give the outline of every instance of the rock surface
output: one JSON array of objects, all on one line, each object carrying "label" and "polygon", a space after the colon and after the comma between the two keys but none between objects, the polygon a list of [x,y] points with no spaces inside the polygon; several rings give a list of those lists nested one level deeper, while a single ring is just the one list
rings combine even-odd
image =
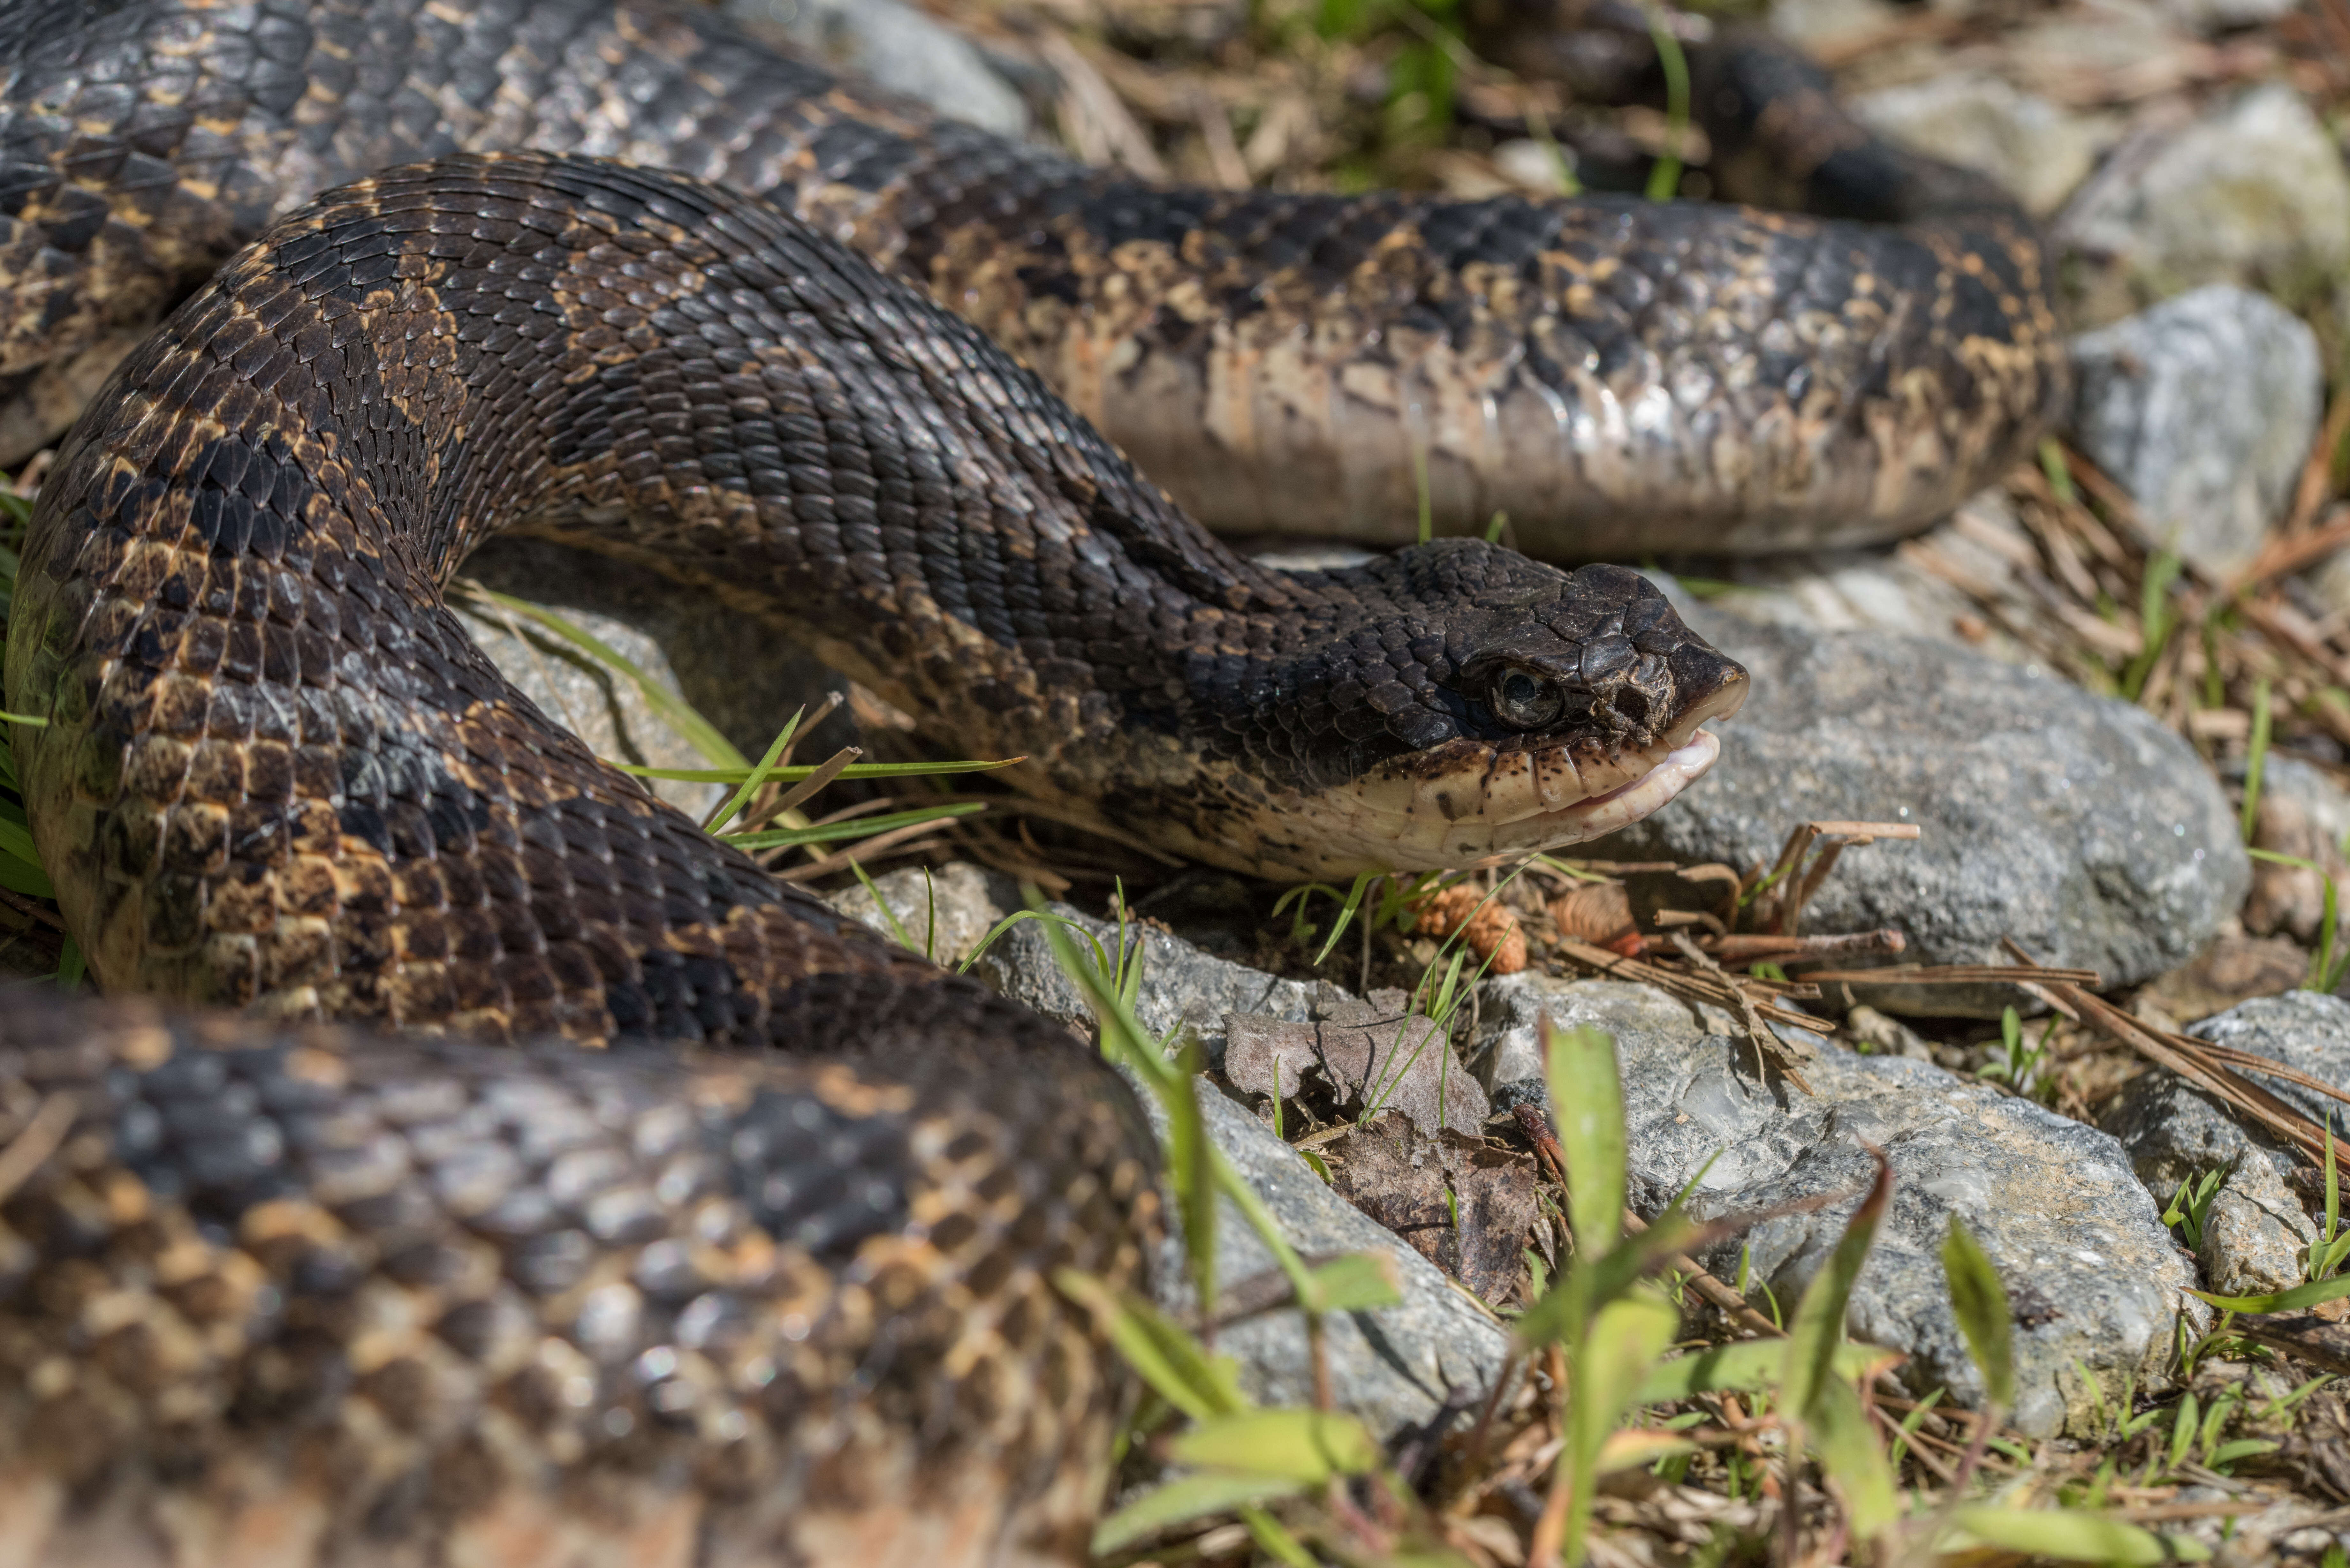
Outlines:
[{"label": "rock surface", "polygon": [[[820,703],[832,690],[847,691],[847,682],[792,644],[779,630],[743,613],[713,612],[707,599],[632,565],[536,540],[500,536],[491,540],[465,562],[466,574],[509,596],[619,624],[650,639],[660,657],[644,666],[673,687],[746,757],[757,758],[795,711]],[[795,753],[803,761],[818,761],[857,739],[856,726],[845,710],[801,732]],[[709,766],[698,754],[680,766]],[[641,701],[638,693],[623,692],[623,701]]]},{"label": "rock surface", "polygon": [[[2241,1124],[2217,1102],[2167,1073],[2148,1072],[2125,1086],[2103,1123],[2120,1140],[2141,1180],[2159,1203],[2169,1199],[2180,1183],[2222,1168],[2230,1173],[2212,1205],[2199,1251],[2208,1287],[2219,1293],[2256,1293],[2289,1287],[2303,1278],[2302,1251],[2314,1232],[2303,1206],[2287,1182],[2299,1159],[2263,1130]],[[2274,1061],[2342,1089],[2350,1090],[2350,1002],[2299,991],[2250,1001],[2193,1026],[2193,1035]],[[2344,1122],[2343,1105],[2280,1078],[2255,1080],[2314,1119]]]},{"label": "rock surface", "polygon": [[[1595,858],[1717,860],[1742,868],[1773,861],[1792,827],[1807,819],[1916,823],[1922,837],[1847,851],[1807,910],[1804,929],[1828,932],[1897,927],[1908,935],[1908,962],[2001,962],[2000,939],[2012,936],[2044,962],[2095,968],[2113,986],[2142,981],[2186,961],[2240,905],[2251,872],[2225,794],[2188,745],[2134,706],[2093,696],[2032,666],[2014,667],[1941,643],[1887,635],[1820,635],[1794,626],[1756,627],[1698,605],[1690,624],[1752,672],[1755,696],[1721,730],[1722,758],[1706,779],[1644,823],[1593,845]],[[2006,995],[1941,988],[1914,1005],[1995,1016]]]},{"label": "rock surface", "polygon": [[[1506,1330],[1409,1244],[1340,1197],[1250,1111],[1202,1079],[1197,1092],[1209,1133],[1264,1203],[1291,1245],[1308,1256],[1368,1251],[1389,1261],[1403,1298],[1398,1305],[1336,1318],[1327,1327],[1327,1355],[1336,1401],[1388,1437],[1429,1421],[1485,1390],[1508,1356]],[[1135,1008],[1139,1021],[1155,1033],[1192,1023],[1222,1059],[1226,1013],[1252,1013],[1303,1023],[1323,1008],[1364,1007],[1333,987],[1308,987],[1219,960],[1161,930],[1140,930],[1144,978]],[[1243,1387],[1260,1403],[1308,1405],[1313,1399],[1312,1363],[1300,1317],[1290,1311],[1249,1317],[1218,1334],[1218,1349],[1240,1361]],[[1087,1025],[1092,1016],[1077,987],[1060,972],[1037,921],[1022,921],[989,948],[974,970],[997,989],[1053,1017]],[[1008,879],[961,864],[932,874],[941,912],[939,952],[962,954],[1017,901]],[[1276,1265],[1230,1201],[1220,1201],[1216,1254],[1220,1292],[1266,1274]],[[875,888],[911,935],[921,931],[929,899],[920,872],[901,870],[876,880]],[[1170,1237],[1156,1281],[1159,1303],[1170,1311],[1190,1314],[1196,1306],[1179,1237]],[[861,888],[834,897],[837,907],[888,933],[872,896]],[[1118,928],[1060,905],[1053,910],[1112,945]],[[1163,1110],[1144,1093],[1155,1130],[1164,1134]]]},{"label": "rock surface", "polygon": [[[1901,1376],[1916,1389],[1947,1386],[1961,1404],[1980,1402],[1981,1386],[1950,1310],[1939,1254],[1955,1213],[1991,1256],[2017,1313],[2018,1397],[2013,1424],[2033,1436],[2087,1427],[2093,1398],[2072,1364],[2089,1367],[2112,1399],[2127,1376],[2143,1390],[2160,1386],[2184,1287],[2195,1280],[2119,1147],[2099,1131],[1913,1059],[1864,1056],[1826,1045],[1805,1068],[1817,1096],[1754,1080],[1752,1051],[1721,1013],[1703,1014],[1648,988],[1609,981],[1515,977],[1484,984],[1497,1072],[1518,1072],[1535,1014],[1614,1034],[1625,1081],[1635,1210],[1652,1217],[1694,1178],[1693,1211],[1708,1220],[1825,1194],[1845,1195],[1816,1212],[1766,1220],[1745,1234],[1752,1272],[1788,1311],[1832,1249],[1875,1170],[1866,1145],[1882,1147],[1897,1172],[1894,1201],[1855,1291],[1847,1324],[1854,1337],[1908,1354]],[[1700,1260],[1725,1279],[1736,1276],[1742,1241],[1731,1240]],[[1495,1097],[1538,1097],[1540,1083],[1523,1077]]]},{"label": "rock surface", "polygon": [[780,32],[800,51],[923,103],[938,112],[1012,138],[1025,137],[1030,128],[1029,111],[1017,91],[990,67],[983,54],[968,40],[914,6],[893,0],[727,0],[722,8],[730,17],[754,27]]},{"label": "rock surface", "polygon": [[[653,708],[639,684],[524,617],[458,612],[471,637],[507,678],[553,721],[572,732],[600,758],[638,765],[690,770],[713,766]],[[564,618],[618,653],[672,697],[683,695],[679,678],[659,643],[643,632],[609,616],[567,607]],[[647,784],[659,797],[698,819],[725,796],[723,785],[652,779]]]},{"label": "rock surface", "polygon": [[2324,413],[2324,375],[2317,337],[2308,326],[2272,300],[2232,285],[2202,287],[2074,340],[2072,356],[2077,378],[2072,431],[2082,451],[2131,493],[2152,537],[2220,579],[2250,560],[2291,500]]},{"label": "rock surface", "polygon": [[[1413,1249],[1338,1195],[1261,1121],[1203,1080],[1198,1093],[1207,1131],[1264,1203],[1290,1244],[1307,1257],[1367,1252],[1388,1260],[1403,1299],[1393,1306],[1335,1316],[1326,1328],[1334,1402],[1388,1438],[1471,1406],[1501,1373],[1510,1355],[1507,1331]],[[1247,1319],[1219,1333],[1216,1349],[1240,1362],[1243,1387],[1263,1404],[1310,1406],[1314,1399],[1312,1365],[1301,1318],[1294,1312],[1272,1312]],[[1219,1200],[1216,1260],[1220,1293],[1274,1269],[1274,1259],[1228,1200]],[[1170,1236],[1156,1278],[1159,1300],[1167,1310],[1188,1314],[1195,1304],[1179,1238]],[[1155,1128],[1163,1132],[1158,1106],[1149,1104]]]},{"label": "rock surface", "polygon": [[2036,215],[2052,214],[2089,173],[2104,139],[2100,127],[1987,72],[1958,72],[1856,96],[1847,105],[1856,119],[1899,144],[1991,176]]},{"label": "rock surface", "polygon": [[2152,130],[2121,147],[2086,184],[2055,225],[2059,244],[2082,264],[2076,320],[2095,324],[2206,283],[2233,282],[2260,287],[2293,305],[2325,297],[2350,258],[2350,173],[2334,140],[2294,89],[2272,82],[2221,99],[2199,117],[2171,130]]},{"label": "rock surface", "polygon": [[951,968],[962,963],[1010,910],[1021,908],[1018,888],[1011,877],[964,861],[927,871],[920,867],[904,867],[875,879],[871,890],[860,884],[829,895],[834,907],[888,936],[903,935],[907,945]]},{"label": "rock surface", "polygon": [[[2271,754],[2264,762],[2262,786],[2255,815],[2254,844],[2260,848],[2311,863],[2305,867],[2255,861],[2251,891],[2241,914],[2246,929],[2257,935],[2285,933],[2313,947],[2318,940],[2324,917],[2325,880],[2331,877],[2339,900],[2350,888],[2350,795],[2323,770],[2301,759]],[[2230,782],[2242,788],[2241,763],[2230,770]]]}]

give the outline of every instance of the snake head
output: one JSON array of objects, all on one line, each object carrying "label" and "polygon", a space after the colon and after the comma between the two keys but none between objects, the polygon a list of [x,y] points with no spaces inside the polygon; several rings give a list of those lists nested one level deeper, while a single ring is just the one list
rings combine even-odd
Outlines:
[{"label": "snake head", "polygon": [[1358,567],[1317,576],[1329,602],[1344,604],[1274,697],[1280,722],[1253,727],[1270,740],[1243,766],[1288,786],[1243,829],[1249,856],[1258,867],[1323,876],[1454,867],[1594,838],[1639,820],[1674,798],[1715,762],[1720,743],[1703,726],[1736,712],[1750,687],[1746,671],[1690,630],[1661,593],[1637,571],[1596,565],[1568,572],[1477,541],[1448,540],[1408,549]]}]

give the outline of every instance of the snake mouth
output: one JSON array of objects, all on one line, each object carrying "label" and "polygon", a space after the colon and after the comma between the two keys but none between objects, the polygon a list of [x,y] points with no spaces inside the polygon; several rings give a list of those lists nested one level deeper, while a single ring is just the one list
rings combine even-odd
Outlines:
[{"label": "snake mouth", "polygon": [[1604,836],[1642,820],[1679,795],[1714,764],[1721,753],[1721,741],[1711,732],[1699,728],[1685,743],[1669,750],[1635,780],[1566,807],[1523,821],[1537,833],[1561,835],[1550,841],[1555,844],[1577,842]]},{"label": "snake mouth", "polygon": [[1313,876],[1345,875],[1366,869],[1405,871],[1451,869],[1547,850],[1601,836],[1642,820],[1676,798],[1720,759],[1721,741],[1705,724],[1734,714],[1751,689],[1744,671],[1724,661],[1726,670],[1712,689],[1687,701],[1669,730],[1648,745],[1605,749],[1559,744],[1505,747],[1463,739],[1433,749],[1298,804],[1326,834],[1308,852],[1297,831],[1260,836],[1260,859],[1283,858]]}]

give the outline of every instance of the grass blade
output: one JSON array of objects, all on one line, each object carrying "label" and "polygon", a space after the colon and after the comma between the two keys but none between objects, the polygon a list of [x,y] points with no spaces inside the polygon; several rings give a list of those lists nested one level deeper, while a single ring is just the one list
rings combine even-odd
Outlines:
[{"label": "grass blade", "polygon": [[899,827],[969,815],[984,809],[984,803],[975,801],[851,819],[798,828],[769,829],[726,836],[722,842],[744,851],[868,837]]},{"label": "grass blade", "polygon": [[1251,1408],[1238,1386],[1236,1366],[1227,1358],[1210,1355],[1196,1338],[1159,1313],[1153,1304],[1131,1292],[1118,1292],[1096,1277],[1066,1268],[1055,1271],[1052,1281],[1064,1296],[1089,1314],[1128,1366],[1169,1405],[1195,1422],[1243,1414]]},{"label": "grass blade", "polygon": [[1305,1490],[1305,1483],[1262,1475],[1195,1475],[1183,1477],[1152,1490],[1100,1521],[1092,1537],[1089,1549],[1097,1556],[1118,1552],[1171,1526],[1233,1511],[1244,1506],[1282,1500]]},{"label": "grass blade", "polygon": [[1834,1378],[1837,1350],[1844,1341],[1844,1326],[1852,1290],[1889,1203],[1893,1184],[1892,1168],[1880,1151],[1875,1154],[1878,1169],[1868,1193],[1848,1221],[1831,1257],[1806,1289],[1788,1329],[1787,1363],[1782,1391],[1782,1407],[1808,1423],[1821,1389]]},{"label": "grass blade", "polygon": [[717,767],[748,772],[751,762],[695,709],[647,675],[634,662],[566,618],[544,607],[496,592],[476,583],[467,583],[466,591],[510,613],[530,620],[631,680],[658,715]]},{"label": "grass blade", "polygon": [[1614,1039],[1604,1032],[1586,1026],[1562,1030],[1545,1023],[1545,1070],[1553,1116],[1568,1170],[1571,1224],[1578,1250],[1590,1263],[1614,1250],[1620,1235],[1627,1189],[1627,1146],[1620,1076]]},{"label": "grass blade", "polygon": [[1315,1485],[1339,1476],[1366,1474],[1380,1463],[1380,1445],[1353,1415],[1295,1407],[1244,1412],[1201,1421],[1171,1440],[1168,1452],[1175,1461],[1193,1468],[1229,1470]]},{"label": "grass blade", "polygon": [[1990,1403],[1999,1410],[2012,1409],[2013,1397],[2013,1365],[2011,1308],[1993,1264],[1954,1212],[1941,1256],[1954,1312],[1983,1380]]},{"label": "grass blade", "polygon": [[[2033,1557],[2125,1565],[2135,1568],[2161,1563],[2208,1561],[2210,1551],[2189,1537],[2162,1538],[2129,1523],[2075,1510],[2024,1510],[1980,1505],[1959,1509],[1954,1520],[1973,1543]],[[1944,1550],[1962,1549],[1960,1543],[1944,1542]]]}]

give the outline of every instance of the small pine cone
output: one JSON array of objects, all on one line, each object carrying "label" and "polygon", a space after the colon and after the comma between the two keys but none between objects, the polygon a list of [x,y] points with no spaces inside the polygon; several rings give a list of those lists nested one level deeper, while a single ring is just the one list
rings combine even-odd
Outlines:
[{"label": "small pine cone", "polygon": [[1550,900],[1549,910],[1561,936],[1620,951],[1638,952],[1640,941],[1625,888],[1620,882],[1580,885]]},{"label": "small pine cone", "polygon": [[1516,915],[1496,898],[1487,901],[1486,889],[1466,882],[1444,888],[1419,903],[1417,913],[1419,929],[1438,937],[1449,936],[1468,921],[1461,940],[1482,961],[1490,960],[1485,971],[1490,975],[1503,975],[1522,971],[1527,965],[1527,940]]}]

